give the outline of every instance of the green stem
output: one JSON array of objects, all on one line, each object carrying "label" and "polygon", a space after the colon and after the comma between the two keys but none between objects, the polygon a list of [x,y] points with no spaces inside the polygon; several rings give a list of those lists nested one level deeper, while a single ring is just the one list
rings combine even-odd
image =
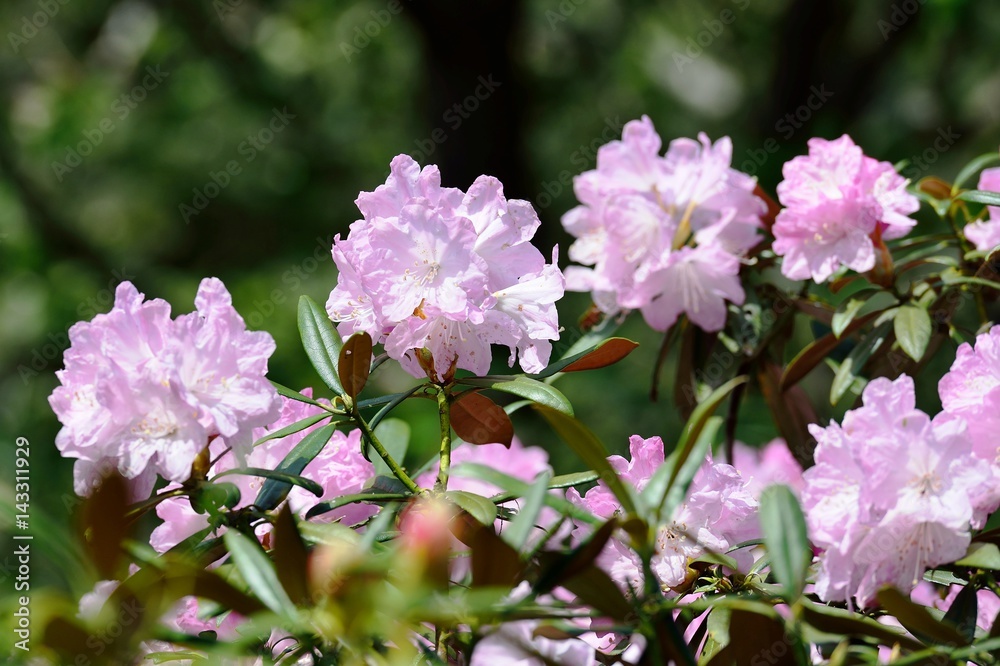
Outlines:
[{"label": "green stem", "polygon": [[351,408],[351,412],[354,419],[358,424],[370,446],[375,449],[378,454],[396,477],[407,489],[416,494],[420,492],[419,486],[414,482],[400,465],[387,450],[361,415],[356,405],[352,401]]},{"label": "green stem", "polygon": [[451,436],[449,392],[445,386],[440,386],[438,392],[437,397],[439,412],[441,437],[439,471],[434,489],[438,491],[443,491],[447,490],[451,460],[451,449],[452,441]]}]

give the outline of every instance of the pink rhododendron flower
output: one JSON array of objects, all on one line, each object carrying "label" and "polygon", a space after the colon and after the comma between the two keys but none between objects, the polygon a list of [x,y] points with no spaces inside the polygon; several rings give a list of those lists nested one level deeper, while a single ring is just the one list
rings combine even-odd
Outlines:
[{"label": "pink rhododendron flower", "polygon": [[[986,333],[977,336],[974,346],[967,343],[962,344],[957,351],[955,360],[950,369],[939,382],[939,392],[945,413],[961,419],[966,423],[971,440],[973,454],[987,463],[994,478],[994,486],[1000,487],[1000,445],[997,440],[997,433],[1000,426],[1000,326],[994,326]],[[983,523],[988,514],[997,508],[1000,497],[997,493],[991,493],[979,503],[975,522],[977,526]]]},{"label": "pink rhododendron flower", "polygon": [[[503,623],[493,628],[476,643],[469,662],[470,666],[591,666],[597,664],[595,647],[577,637],[560,640],[535,635],[535,631],[543,624],[537,620],[524,620]],[[524,599],[530,592],[530,584],[522,582],[510,594],[511,600]],[[545,601],[543,596],[539,601]]]},{"label": "pink rhododendron flower", "polygon": [[777,438],[761,448],[752,447],[736,440],[733,450],[733,465],[747,481],[747,489],[755,498],[759,498],[763,489],[772,484],[781,484],[789,486],[795,493],[800,493],[804,485],[802,467],[790,452],[784,439]]},{"label": "pink rhododendron flower", "polygon": [[143,480],[148,491],[157,473],[176,483],[189,478],[193,461],[214,437],[224,436],[241,459],[249,452],[252,429],[275,420],[280,408],[279,396],[265,377],[268,359],[275,349],[269,333],[249,331],[231,303],[231,297],[220,280],[209,277],[201,282],[195,302],[198,311],[170,320],[170,305],[158,298],[147,302],[129,281],[118,285],[113,310],[70,328],[71,347],[65,352],[65,369],[56,373],[61,383],[50,397],[50,403],[63,426],[55,441],[62,455],[78,459],[74,472],[76,492],[86,495],[99,482],[101,470],[114,466],[127,478]]},{"label": "pink rhododendron flower", "polygon": [[[748,538],[755,530],[754,520],[758,504],[747,488],[747,483],[736,469],[726,464],[714,463],[709,456],[691,483],[687,500],[677,509],[670,522],[660,526],[652,566],[661,585],[666,588],[681,587],[688,578],[688,564],[709,550],[724,553],[732,546]],[[641,491],[664,459],[662,438],[656,437],[646,439],[636,435],[630,438],[631,462],[613,455],[609,460],[622,479]],[[639,592],[644,588],[641,559],[622,541],[613,537],[598,558],[598,562],[623,589]],[[573,488],[567,490],[567,498],[603,518],[610,518],[620,507],[605,485],[600,484],[582,496]]]},{"label": "pink rhododendron flower", "polygon": [[591,268],[576,265],[566,270],[568,290],[592,292],[596,306],[608,314],[638,308],[649,325],[659,331],[667,330],[683,313],[704,330],[720,330],[725,324],[727,301],[741,304],[745,297],[739,281],[740,258],[759,241],[760,216],[765,210],[764,203],[753,194],[756,180],[731,168],[732,146],[728,137],[712,144],[703,133],[698,140],[676,139],[663,157],[659,155],[661,141],[648,117],[626,123],[621,140],[604,145],[597,154],[597,168],[575,177],[574,189],[581,204],[563,216],[563,226],[577,239],[569,249],[570,259]]},{"label": "pink rhododendron flower", "polygon": [[863,407],[846,413],[842,427],[833,422],[826,428],[811,424],[810,431],[817,440],[816,465],[804,473],[806,483],[802,497],[813,543],[823,549],[815,588],[823,600],[848,600],[854,596],[862,607],[868,606],[881,586],[890,583],[908,594],[921,579],[926,568],[954,561],[966,552],[975,515],[996,495],[988,465],[974,455],[962,420],[943,414],[934,419],[915,408],[913,379],[905,375],[892,382],[882,377],[869,383],[863,394]]},{"label": "pink rhododendron flower", "polygon": [[905,190],[907,181],[896,173],[891,164],[865,156],[848,135],[835,140],[809,139],[809,155],[796,157],[783,166],[784,180],[777,186],[777,194],[784,208],[778,215],[772,229],[775,239],[773,247],[776,254],[784,257],[781,268],[783,275],[793,279],[808,279],[823,282],[844,265],[860,273],[874,269],[878,250],[871,239],[877,234],[880,239],[898,238],[906,234],[917,222],[908,216],[919,209],[919,201]]},{"label": "pink rhododendron flower", "polygon": [[[989,219],[985,220],[980,220],[967,225],[964,230],[965,235],[975,246],[978,251],[989,252],[1000,244],[1000,206],[988,206]],[[987,191],[1000,193],[1000,167],[985,170],[981,173],[977,189]]]},{"label": "pink rhododendron flower", "polygon": [[[302,516],[316,504],[361,491],[365,483],[375,475],[374,466],[360,454],[361,432],[356,429],[347,433],[337,430],[323,449],[303,470],[302,476],[318,483],[325,490],[321,498],[304,489],[294,485],[286,500],[293,511]],[[151,532],[150,543],[157,551],[164,552],[178,543],[209,526],[208,516],[195,512],[186,496],[163,500],[156,508],[157,516],[165,521]],[[243,466],[232,452],[224,452],[228,443],[225,439],[213,442],[212,455],[219,458],[209,471],[209,479],[223,472],[244,467],[275,469],[301,440],[319,426],[313,426],[297,433],[266,441],[253,448]],[[270,433],[324,411],[320,407],[282,397],[282,409],[278,419],[267,427],[254,429],[254,440],[260,439]],[[221,480],[234,484],[240,489],[240,500],[235,509],[246,507],[253,503],[266,480],[260,477],[240,474],[228,474]],[[348,525],[356,524],[377,513],[376,507],[355,502],[323,515],[315,520],[338,520]],[[301,393],[311,397],[313,391],[307,387]],[[269,531],[268,525],[259,535]]]},{"label": "pink rhododendron flower", "polygon": [[365,219],[354,223],[346,240],[336,236],[333,255],[339,270],[338,283],[327,303],[327,310],[343,337],[364,330],[410,373],[419,378],[428,372],[418,361],[417,350],[428,350],[433,358],[432,374],[443,379],[460,367],[483,375],[491,363],[491,344],[503,344],[511,349],[510,366],[519,355],[521,367],[528,372],[539,372],[547,363],[553,341],[559,334],[555,303],[563,294],[563,277],[556,264],[555,252],[550,264],[530,242],[540,221],[528,202],[505,199],[502,186],[494,177],[480,176],[466,192],[440,186],[440,174],[435,166],[421,167],[407,155],[393,159],[389,178],[372,193],[360,193],[357,204]]}]

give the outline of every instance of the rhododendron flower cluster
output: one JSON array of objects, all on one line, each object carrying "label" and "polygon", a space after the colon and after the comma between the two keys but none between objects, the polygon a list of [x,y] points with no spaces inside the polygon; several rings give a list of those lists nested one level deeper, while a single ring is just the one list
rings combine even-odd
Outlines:
[{"label": "rhododendron flower cluster", "polygon": [[[337,430],[321,451],[303,470],[303,475],[319,484],[324,491],[321,498],[298,486],[293,486],[285,500],[293,511],[301,516],[318,503],[361,491],[365,483],[375,476],[375,468],[361,453],[361,431],[354,429],[347,433]],[[292,434],[264,441],[255,447],[242,465],[231,451],[226,451],[227,441],[216,439],[211,448],[213,458],[218,458],[209,471],[209,478],[244,467],[274,470],[299,442],[313,430],[315,426]],[[165,500],[156,506],[157,514],[164,522],[153,531],[149,541],[156,551],[163,552],[210,525],[208,516],[195,511],[187,497],[176,497]],[[256,428],[253,433],[255,441],[308,417],[323,413],[322,408],[283,397],[280,417],[266,428]],[[241,493],[234,510],[252,505],[265,480],[254,475],[226,474],[225,481],[235,484]],[[356,502],[322,515],[323,520],[339,520],[348,526],[358,523],[377,513],[376,507]],[[258,528],[259,537],[270,530],[269,524]],[[307,388],[300,392],[311,398],[312,390]]]},{"label": "rhododendron flower cluster", "polygon": [[[484,375],[491,362],[491,343],[510,347],[510,366],[519,354],[521,367],[528,372],[539,372],[548,362],[552,341],[560,336],[555,303],[564,294],[563,277],[556,264],[556,251],[550,264],[530,242],[540,222],[529,202],[505,199],[502,186],[494,177],[480,176],[465,193],[457,189],[441,187],[439,170],[434,165],[422,168],[409,156],[399,155],[392,162],[388,181],[373,192],[362,192],[356,202],[365,219],[353,223],[346,240],[336,236],[333,254],[340,276],[326,306],[343,337],[364,330],[413,376],[434,375],[439,379],[450,376],[457,366]],[[424,358],[429,351],[433,367]]]},{"label": "rhododendron flower cluster", "polygon": [[740,258],[759,241],[760,215],[766,210],[762,201],[753,194],[756,180],[731,168],[732,146],[728,137],[713,143],[702,133],[697,141],[677,138],[660,157],[661,140],[648,117],[626,123],[621,141],[614,141],[599,148],[596,168],[574,178],[574,190],[581,205],[567,212],[562,221],[568,232],[577,238],[568,252],[571,260],[594,268],[574,267],[567,269],[567,289],[592,292],[596,306],[607,313],[638,309],[651,327],[662,332],[670,327],[682,313],[706,331],[721,330],[726,320],[726,301],[742,304],[745,296],[739,280]]},{"label": "rhododendron flower cluster", "polygon": [[[689,563],[707,552],[724,553],[732,546],[755,536],[756,526],[755,519],[758,503],[748,490],[748,483],[733,466],[722,463],[714,463],[709,456],[693,478],[686,501],[676,510],[669,523],[660,526],[654,555],[651,564],[661,586],[665,588],[682,587],[689,578]],[[659,436],[646,439],[634,434],[630,439],[630,461],[616,455],[607,458],[622,479],[641,492],[664,459],[663,441]],[[624,541],[612,538],[597,561],[623,589],[638,593],[643,589],[642,560]],[[605,519],[611,518],[621,508],[608,488],[602,484],[590,489],[583,497],[574,488],[566,492],[569,499]]]},{"label": "rhododendron flower cluster", "polygon": [[63,426],[55,441],[62,455],[77,459],[74,474],[77,494],[87,494],[100,480],[102,470],[116,467],[126,478],[137,479],[147,494],[158,472],[169,481],[182,482],[190,477],[193,462],[214,437],[222,436],[240,460],[249,453],[253,428],[271,423],[280,413],[279,395],[264,376],[275,344],[269,333],[248,331],[221,280],[209,278],[202,281],[195,300],[197,311],[171,319],[169,304],[159,299],[148,301],[127,281],[117,287],[114,307],[109,313],[97,315],[91,322],[76,323],[69,331],[71,346],[64,355],[65,369],[57,373],[61,383],[50,397],[50,403]]},{"label": "rhododendron flower cluster", "polygon": [[968,432],[973,444],[973,453],[991,465],[995,475],[1000,479],[1000,440],[997,435],[1000,430],[1000,326],[994,326],[988,332],[977,336],[974,346],[967,343],[962,344],[957,351],[955,360],[950,369],[939,382],[939,391],[944,411],[964,420],[968,426]]},{"label": "rhododendron flower cluster", "polygon": [[783,166],[784,179],[777,187],[777,194],[784,208],[778,215],[772,229],[775,239],[773,250],[783,258],[781,272],[791,279],[808,279],[823,282],[844,265],[861,273],[875,268],[880,241],[903,237],[917,222],[908,216],[919,209],[919,201],[905,190],[907,180],[897,174],[892,164],[865,156],[848,135],[835,140],[809,139],[809,155],[794,158]]},{"label": "rhododendron flower cluster", "polygon": [[[1000,245],[1000,206],[987,206],[989,219],[976,221],[965,226],[964,233],[968,240],[972,241],[978,251],[988,252]],[[981,190],[1000,193],[1000,167],[983,170],[978,183],[978,189]]]},{"label": "rhododendron flower cluster", "polygon": [[871,605],[880,586],[890,584],[908,593],[920,581],[926,568],[955,561],[964,555],[970,543],[970,530],[987,509],[995,509],[998,496],[988,464],[975,455],[963,421],[944,412],[934,419],[915,408],[914,381],[905,375],[894,381],[879,377],[868,384],[863,393],[863,406],[845,414],[842,426],[832,423],[826,428],[811,424],[810,431],[817,440],[816,465],[805,472],[806,485],[802,497],[813,543],[823,550],[815,588],[822,599],[844,601],[855,597],[862,607]]},{"label": "rhododendron flower cluster", "polygon": [[788,485],[794,492],[799,493],[804,485],[802,468],[790,451],[786,442],[778,437],[760,448],[755,448],[738,441],[734,444],[732,464],[747,481],[747,489],[757,500],[766,487],[775,484]]}]

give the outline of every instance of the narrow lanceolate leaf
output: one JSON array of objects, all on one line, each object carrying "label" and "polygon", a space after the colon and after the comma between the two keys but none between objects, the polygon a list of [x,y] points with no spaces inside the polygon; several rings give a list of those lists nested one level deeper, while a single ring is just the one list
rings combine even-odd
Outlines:
[{"label": "narrow lanceolate leaf", "polygon": [[286,483],[304,488],[318,497],[322,496],[324,489],[316,482],[299,475],[282,471],[251,467],[246,468],[237,468],[219,473],[215,478],[227,475],[236,475],[255,476]]},{"label": "narrow lanceolate leaf", "polygon": [[923,358],[930,340],[932,331],[932,323],[928,312],[923,308],[912,305],[903,305],[899,309],[894,319],[894,329],[896,338],[904,352],[914,360],[918,362]]},{"label": "narrow lanceolate leaf", "polygon": [[[376,426],[372,426],[376,436],[393,459],[402,463],[405,457],[410,440],[411,430],[407,422],[397,418],[389,418],[382,421]],[[376,455],[372,460],[376,475],[380,475],[395,478],[391,470],[382,458]],[[362,446],[367,448],[367,440],[363,438]]]},{"label": "narrow lanceolate leaf", "polygon": [[550,385],[540,381],[523,376],[510,377],[506,376],[486,376],[482,377],[471,377],[455,379],[459,383],[481,388],[486,388],[512,394],[530,400],[535,403],[572,416],[573,412],[572,405],[562,393]]},{"label": "narrow lanceolate leaf", "polygon": [[371,368],[373,343],[369,333],[361,332],[353,335],[345,342],[339,353],[339,361],[338,374],[345,393],[353,399],[362,391],[367,382]]},{"label": "narrow lanceolate leaf", "polygon": [[279,513],[274,530],[272,551],[277,577],[291,600],[298,604],[307,604],[310,596],[306,573],[308,566],[308,552],[297,525],[296,519],[287,503]]},{"label": "narrow lanceolate leaf", "polygon": [[475,391],[464,392],[451,406],[450,415],[452,426],[460,438],[471,444],[501,443],[508,449],[511,445],[514,433],[512,422],[504,410],[491,400]]},{"label": "narrow lanceolate leaf", "polygon": [[532,485],[530,492],[526,495],[516,516],[511,522],[508,528],[503,531],[501,535],[503,539],[515,549],[520,551],[535,528],[536,522],[542,508],[545,504],[545,496],[549,490],[550,474],[546,471],[539,474]]},{"label": "narrow lanceolate leaf", "polygon": [[887,339],[892,322],[884,321],[874,329],[860,342],[854,347],[839,367],[831,384],[830,401],[831,405],[835,405],[846,392],[874,352],[878,350]]},{"label": "narrow lanceolate leaf", "polygon": [[977,591],[973,585],[966,585],[958,594],[951,604],[943,619],[946,624],[950,624],[956,628],[969,643],[974,640],[977,623],[978,603]]},{"label": "narrow lanceolate leaf", "polygon": [[560,360],[550,365],[540,372],[532,377],[540,379],[550,376],[559,372],[575,372],[603,368],[616,363],[628,356],[639,344],[629,339],[618,337],[612,337],[601,342],[591,349]]},{"label": "narrow lanceolate leaf", "polygon": [[491,500],[476,494],[465,491],[452,490],[444,493],[445,497],[452,501],[460,508],[468,513],[479,522],[484,525],[492,525],[496,518],[497,513],[496,507]]},{"label": "narrow lanceolate leaf", "polygon": [[332,415],[328,413],[322,413],[307,417],[289,425],[271,432],[254,442],[254,447],[274,439],[279,439],[302,431],[326,419],[330,419]]},{"label": "narrow lanceolate leaf", "polygon": [[760,520],[768,553],[771,559],[771,570],[777,580],[785,589],[785,599],[790,603],[796,601],[801,595],[804,588],[808,569],[812,559],[812,553],[808,539],[805,519],[798,501],[786,485],[772,485],[763,492],[760,499]]},{"label": "narrow lanceolate leaf", "polygon": [[733,390],[748,380],[747,376],[738,376],[714,390],[707,398],[696,406],[684,427],[681,437],[675,449],[676,453],[671,456],[674,461],[661,494],[654,498],[657,517],[669,517],[672,510],[673,499],[668,503],[668,497],[678,498],[678,490],[686,491],[695,473],[700,466],[710,443],[701,438],[702,433],[716,409]]},{"label": "narrow lanceolate leaf", "polygon": [[1000,206],[1000,193],[988,191],[976,190],[968,190],[961,193],[955,197],[957,199],[994,206]]},{"label": "narrow lanceolate leaf", "polygon": [[962,168],[957,175],[953,186],[952,195],[956,194],[961,187],[974,175],[984,168],[1000,163],[1000,155],[996,152],[990,152],[976,157]]},{"label": "narrow lanceolate leaf", "polygon": [[[311,432],[292,449],[275,471],[279,473],[294,475],[300,475],[308,463],[316,457],[331,438],[336,429],[336,425],[329,424]],[[269,478],[264,484],[254,503],[259,509],[268,510],[272,509],[285,499],[292,486],[288,481],[274,478]]]},{"label": "narrow lanceolate leaf", "polygon": [[960,560],[956,562],[957,566],[983,569],[1000,570],[1000,548],[994,543],[975,542],[971,544],[965,556]]},{"label": "narrow lanceolate leaf", "polygon": [[615,496],[626,513],[636,513],[636,506],[632,490],[623,483],[607,460],[608,452],[604,445],[591,430],[575,418],[560,411],[544,406],[536,406],[537,410],[543,415],[561,437],[583,461],[588,467],[599,474],[601,480]]},{"label": "narrow lanceolate leaf", "polygon": [[276,382],[272,380],[271,383],[278,394],[293,400],[320,407],[327,409],[329,405],[324,405],[316,400],[290,388]]},{"label": "narrow lanceolate leaf", "polygon": [[300,299],[298,309],[298,325],[304,349],[312,364],[323,381],[331,390],[338,394],[343,393],[343,388],[340,381],[337,368],[342,342],[325,311],[310,296],[302,295]]},{"label": "narrow lanceolate leaf", "polygon": [[866,304],[866,299],[862,298],[851,298],[845,303],[841,305],[833,316],[831,327],[835,336],[839,339],[844,331],[860,310]]},{"label": "narrow lanceolate leaf", "polygon": [[295,615],[295,607],[279,580],[272,563],[256,541],[252,540],[237,530],[231,528],[223,536],[233,562],[250,589],[264,605],[274,612],[290,618]]}]

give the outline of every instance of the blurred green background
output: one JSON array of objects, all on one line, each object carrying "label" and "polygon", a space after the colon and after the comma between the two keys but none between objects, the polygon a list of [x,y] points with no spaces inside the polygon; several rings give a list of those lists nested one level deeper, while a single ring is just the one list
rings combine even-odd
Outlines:
[{"label": "blurred green background", "polygon": [[[225,0],[203,1],[16,0],[0,3],[0,447],[4,469],[10,469],[15,436],[27,437],[32,447],[32,520],[46,535],[33,574],[39,581],[86,589],[73,549],[62,544],[71,527],[71,462],[60,459],[52,443],[59,426],[47,405],[71,324],[110,308],[115,284],[129,278],[148,296],[170,300],[176,314],[189,311],[201,277],[220,276],[251,327],[272,332],[279,346],[271,362],[273,379],[296,388],[319,383],[298,344],[294,312],[300,293],[324,302],[337,277],[329,253],[332,238],[358,217],[353,199],[383,182],[391,157],[402,152],[441,167],[445,184],[465,188],[482,172],[502,179],[508,197],[532,200],[544,223],[536,242],[546,254],[558,242],[564,264],[569,241],[558,220],[573,204],[571,176],[594,166],[596,147],[619,135],[622,123],[648,113],[665,141],[702,132],[734,141],[734,165],[757,176],[772,193],[784,161],[804,151],[809,137],[849,134],[871,155],[894,162],[911,158],[910,177],[955,175],[959,164],[1000,144],[1000,11],[991,3],[964,1],[662,0],[471,0],[346,2]],[[622,331],[643,345],[621,365],[561,384],[584,420],[619,452],[633,432],[674,442],[681,422],[669,398],[652,405],[646,397],[659,337],[631,318]],[[527,443],[547,446],[559,471],[580,467],[543,426],[519,415]],[[775,435],[753,397],[740,437],[757,444]],[[562,323],[571,330],[589,302],[578,294],[561,303]],[[415,420],[418,447],[434,426],[427,404],[403,411]],[[378,373],[378,389],[400,388],[410,379],[385,368]],[[0,500],[10,506],[12,474],[0,480]],[[8,569],[0,567],[4,593],[9,593]]]}]

